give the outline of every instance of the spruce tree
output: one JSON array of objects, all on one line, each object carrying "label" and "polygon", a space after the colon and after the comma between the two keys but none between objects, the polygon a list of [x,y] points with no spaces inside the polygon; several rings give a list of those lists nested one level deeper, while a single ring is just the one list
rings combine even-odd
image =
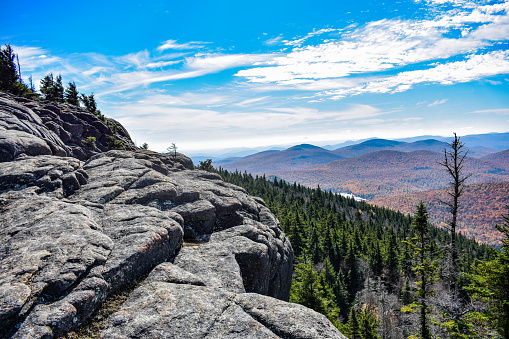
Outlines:
[{"label": "spruce tree", "polygon": [[54,83],[53,74],[49,72],[40,82],[40,91],[43,96],[44,100],[53,100],[53,96],[54,90],[53,91]]},{"label": "spruce tree", "polygon": [[484,311],[484,313],[491,323],[493,328],[496,328],[502,338],[509,339],[509,215],[502,215],[505,221],[503,225],[496,225],[497,229],[504,234],[505,238],[502,241],[503,245],[501,251],[496,253],[495,259],[485,262],[479,262],[472,272],[469,276],[471,283],[467,289],[474,293],[474,297],[479,298],[486,302],[488,306]]},{"label": "spruce tree", "polygon": [[63,103],[64,101],[64,88],[62,82],[62,78],[59,74],[56,78],[51,91],[52,91],[52,100],[54,101]]},{"label": "spruce tree", "polygon": [[360,331],[361,338],[366,339],[376,339],[380,338],[377,333],[377,329],[379,322],[376,317],[373,310],[368,309],[368,307],[364,307],[358,316],[360,320]]},{"label": "spruce tree", "polygon": [[352,307],[349,314],[348,321],[346,325],[347,333],[348,334],[350,339],[361,339],[362,337],[361,332],[361,328],[360,330],[361,325],[358,318],[357,313],[353,307]]},{"label": "spruce tree", "polygon": [[414,237],[408,243],[413,249],[417,264],[413,269],[418,278],[416,295],[417,301],[408,306],[403,307],[402,311],[411,311],[417,309],[421,310],[419,311],[420,338],[425,339],[431,339],[430,322],[428,313],[431,313],[430,298],[434,293],[433,285],[437,279],[437,262],[432,257],[432,248],[430,234],[430,227],[428,221],[428,213],[424,204],[420,202],[415,213],[412,226],[414,230]]},{"label": "spruce tree", "polygon": [[322,287],[319,280],[319,276],[317,272],[313,270],[313,260],[311,257],[303,255],[297,259],[297,263],[295,273],[295,278],[291,287],[290,301],[296,303],[303,305],[323,314],[327,314],[327,306],[322,294]]},{"label": "spruce tree", "polygon": [[65,102],[76,106],[79,106],[79,93],[76,88],[76,86],[74,82],[69,82],[64,94]]},{"label": "spruce tree", "polygon": [[83,104],[86,110],[96,115],[98,115],[97,105],[94,97],[94,93],[92,93],[89,95],[81,94],[80,100]]},{"label": "spruce tree", "polygon": [[10,92],[14,92],[15,84],[18,80],[18,71],[15,63],[16,55],[10,45],[6,44],[0,51],[0,90]]}]

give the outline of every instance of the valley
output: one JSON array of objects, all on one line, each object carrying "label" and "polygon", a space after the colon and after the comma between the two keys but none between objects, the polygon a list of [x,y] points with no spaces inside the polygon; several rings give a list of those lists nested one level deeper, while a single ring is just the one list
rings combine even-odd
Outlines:
[{"label": "valley", "polygon": [[[379,139],[373,139],[333,150],[329,150],[311,145],[298,145],[282,151],[271,150],[240,158],[218,161],[214,165],[228,171],[245,171],[254,175],[274,176],[291,183],[295,182],[308,187],[319,187],[323,190],[339,193],[349,193],[364,199],[369,203],[407,213],[412,213],[421,199],[429,207],[430,221],[440,227],[445,227],[447,215],[446,207],[438,201],[447,199],[445,187],[449,185],[450,177],[439,163],[443,160],[443,151],[447,146],[446,142],[433,139],[418,140],[407,142]],[[503,222],[501,215],[509,201],[509,150],[499,150],[505,146],[504,138],[509,139],[508,133],[501,133],[493,135],[464,136],[465,140],[470,140],[475,146],[470,148],[463,170],[465,174],[471,174],[466,183],[465,195],[461,199],[460,217],[458,230],[468,237],[472,237],[481,242],[494,246],[500,246],[501,235],[494,226]]]}]

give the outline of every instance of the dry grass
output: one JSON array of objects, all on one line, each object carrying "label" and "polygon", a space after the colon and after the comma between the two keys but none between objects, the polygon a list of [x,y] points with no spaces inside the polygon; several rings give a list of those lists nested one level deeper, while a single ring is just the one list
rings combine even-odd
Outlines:
[{"label": "dry grass", "polygon": [[93,339],[100,338],[100,333],[104,328],[108,317],[119,310],[130,294],[135,288],[144,283],[135,281],[106,299],[98,310],[85,322],[79,327],[73,331],[59,337],[59,339]]}]

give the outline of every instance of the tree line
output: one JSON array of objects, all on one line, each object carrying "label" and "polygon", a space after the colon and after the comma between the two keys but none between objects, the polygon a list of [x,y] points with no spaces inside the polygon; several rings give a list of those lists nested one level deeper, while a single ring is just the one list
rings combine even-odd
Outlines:
[{"label": "tree line", "polygon": [[78,92],[75,82],[70,81],[64,89],[61,75],[54,77],[53,73],[47,74],[40,82],[39,89],[41,93],[38,93],[32,81],[32,77],[30,75],[28,84],[24,83],[21,76],[21,68],[19,62],[19,58],[10,45],[6,43],[0,51],[0,91],[5,91],[20,96],[28,97],[32,99],[40,99],[69,104],[81,107],[97,116],[105,122],[105,118],[97,108],[97,104],[93,93],[88,95]]},{"label": "tree line", "polygon": [[[79,93],[76,85],[74,81],[70,81],[64,89],[64,87],[61,74],[55,77],[52,72],[48,74],[41,79],[38,93],[32,81],[32,76],[29,77],[29,84],[24,83],[21,76],[21,68],[19,62],[19,58],[10,45],[6,43],[0,51],[0,91],[11,93],[15,95],[29,98],[33,100],[46,100],[61,103],[66,103],[83,109],[95,115],[105,124],[106,124],[113,134],[108,137],[107,144],[110,149],[125,149],[122,140],[116,136],[118,131],[118,126],[109,119],[106,118],[97,107],[97,103],[93,93],[87,95],[83,93]],[[96,137],[88,137],[81,141],[92,148],[96,147]],[[148,144],[143,144],[141,148],[148,149]]]}]

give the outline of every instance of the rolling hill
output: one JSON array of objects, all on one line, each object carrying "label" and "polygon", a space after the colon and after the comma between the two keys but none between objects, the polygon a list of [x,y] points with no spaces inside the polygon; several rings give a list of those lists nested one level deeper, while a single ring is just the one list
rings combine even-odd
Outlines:
[{"label": "rolling hill", "polygon": [[507,150],[491,154],[482,158],[481,159],[481,160],[486,161],[502,168],[509,170],[509,149]]},{"label": "rolling hill", "polygon": [[[268,174],[274,174],[290,182],[297,182],[312,187],[319,185],[323,189],[331,190],[337,192],[348,192],[367,199],[372,199],[418,192],[445,187],[450,179],[439,162],[444,156],[438,152],[424,151],[405,152],[384,150],[363,155],[358,157],[339,160],[307,169],[290,171],[264,172]],[[473,173],[467,183],[481,183],[486,182],[509,181],[509,171],[495,164],[479,159],[468,157],[463,173]]]},{"label": "rolling hill", "polygon": [[[464,192],[460,200],[460,204],[458,224],[457,230],[468,237],[472,237],[481,242],[494,246],[501,246],[500,240],[504,237],[495,227],[496,224],[502,224],[504,221],[501,214],[507,214],[508,211],[505,206],[509,204],[509,182],[492,182],[490,183],[485,183],[466,185]],[[447,201],[447,188],[391,197],[377,199],[369,201],[369,203],[379,206],[399,211],[406,214],[413,214],[415,211],[415,206],[422,200],[427,207],[430,217],[430,222],[441,227],[445,227],[450,214],[444,204],[440,203],[440,199]]]},{"label": "rolling hill", "polygon": [[[411,142],[405,142],[382,139],[372,139],[356,144],[340,148],[333,151],[336,154],[344,158],[348,158],[355,157],[377,151],[386,150],[409,152],[421,150],[425,150],[442,153],[444,149],[448,147],[446,142],[433,139],[428,139]],[[482,157],[493,153],[497,152],[497,149],[479,146],[469,148],[469,156],[476,158]]]},{"label": "rolling hill", "polygon": [[332,152],[319,147],[307,144],[301,144],[282,151],[267,151],[254,154],[246,157],[233,159],[226,159],[212,163],[216,167],[221,167],[229,170],[233,170],[237,169],[251,173],[270,172],[286,170],[298,170],[313,167],[317,165],[328,163],[343,158]]}]

